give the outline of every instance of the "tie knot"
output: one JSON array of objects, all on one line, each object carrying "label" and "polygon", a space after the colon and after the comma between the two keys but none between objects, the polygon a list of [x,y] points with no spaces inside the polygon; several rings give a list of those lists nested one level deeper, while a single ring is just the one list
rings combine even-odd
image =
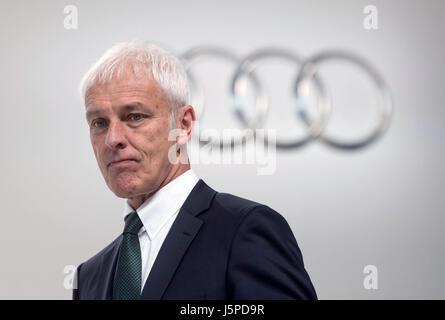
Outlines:
[{"label": "tie knot", "polygon": [[136,235],[138,234],[138,232],[143,225],[136,211],[134,211],[128,215],[125,219],[125,225],[123,233],[128,233]]}]

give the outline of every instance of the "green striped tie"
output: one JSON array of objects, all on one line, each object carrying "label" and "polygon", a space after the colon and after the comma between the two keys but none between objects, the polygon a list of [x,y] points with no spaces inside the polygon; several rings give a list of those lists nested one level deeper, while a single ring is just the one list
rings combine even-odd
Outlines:
[{"label": "green striped tie", "polygon": [[123,233],[123,239],[120,248],[114,280],[113,289],[113,300],[137,300],[140,298],[141,284],[141,270],[142,270],[140,246],[138,236],[138,232],[143,225],[136,212],[134,211],[125,218],[125,225]]}]

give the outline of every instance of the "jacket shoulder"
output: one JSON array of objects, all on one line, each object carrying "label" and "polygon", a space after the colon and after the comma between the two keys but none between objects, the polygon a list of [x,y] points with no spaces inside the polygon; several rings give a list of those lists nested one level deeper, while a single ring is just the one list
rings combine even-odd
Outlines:
[{"label": "jacket shoulder", "polygon": [[87,260],[83,263],[83,268],[90,265],[95,265],[99,262],[100,262],[103,256],[108,254],[109,253],[115,248],[116,244],[118,241],[122,236],[123,235],[119,235],[119,236],[104,248],[93,256]]},{"label": "jacket shoulder", "polygon": [[283,215],[278,212],[267,205],[248,199],[224,192],[219,192],[210,187],[201,179],[202,184],[204,185],[204,189],[209,190],[209,193],[213,194],[211,203],[211,210],[220,213],[224,221],[230,224],[234,224],[239,226],[240,222],[245,222],[251,219],[255,219],[259,222],[263,220],[266,224],[270,218],[290,231],[289,225]]},{"label": "jacket shoulder", "polygon": [[97,276],[100,271],[100,267],[104,260],[104,257],[112,253],[119,241],[122,236],[123,235],[119,235],[118,237],[109,244],[103,249],[87,260],[79,265],[77,269],[77,275],[78,279],[77,280],[78,282],[80,277],[82,280],[86,280],[85,277],[92,277]]},{"label": "jacket shoulder", "polygon": [[253,219],[259,222],[269,223],[273,221],[290,231],[290,227],[287,221],[282,214],[281,214],[267,205],[231,194],[227,193],[217,193],[215,197],[216,205],[223,208],[226,214],[230,216],[236,220],[245,222],[251,219]]},{"label": "jacket shoulder", "polygon": [[238,221],[253,211],[258,211],[256,210],[266,206],[262,204],[245,198],[244,198],[228,193],[217,192],[213,202],[213,206],[216,206],[219,210],[225,213],[226,218],[231,218]]}]

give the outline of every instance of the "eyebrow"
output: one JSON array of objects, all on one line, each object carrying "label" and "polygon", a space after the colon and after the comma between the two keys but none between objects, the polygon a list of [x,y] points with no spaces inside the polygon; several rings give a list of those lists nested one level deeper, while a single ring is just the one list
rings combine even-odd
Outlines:
[{"label": "eyebrow", "polygon": [[[135,103],[126,104],[122,106],[116,107],[119,111],[130,112],[136,110],[142,110],[144,109],[142,104],[138,102],[133,102]],[[87,120],[90,119],[95,116],[100,115],[103,111],[99,109],[94,109],[86,112],[86,118]]]}]

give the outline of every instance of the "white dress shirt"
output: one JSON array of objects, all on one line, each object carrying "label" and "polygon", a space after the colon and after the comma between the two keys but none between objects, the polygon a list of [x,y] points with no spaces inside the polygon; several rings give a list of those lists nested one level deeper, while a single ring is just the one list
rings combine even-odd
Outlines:
[{"label": "white dress shirt", "polygon": [[[194,187],[199,180],[195,173],[190,169],[179,176],[164,186],[142,204],[136,211],[143,224],[138,234],[141,251],[142,266],[141,285],[141,292],[160,249],[171,227],[179,212],[179,210]],[[135,210],[129,205],[125,199],[124,217]]]}]

